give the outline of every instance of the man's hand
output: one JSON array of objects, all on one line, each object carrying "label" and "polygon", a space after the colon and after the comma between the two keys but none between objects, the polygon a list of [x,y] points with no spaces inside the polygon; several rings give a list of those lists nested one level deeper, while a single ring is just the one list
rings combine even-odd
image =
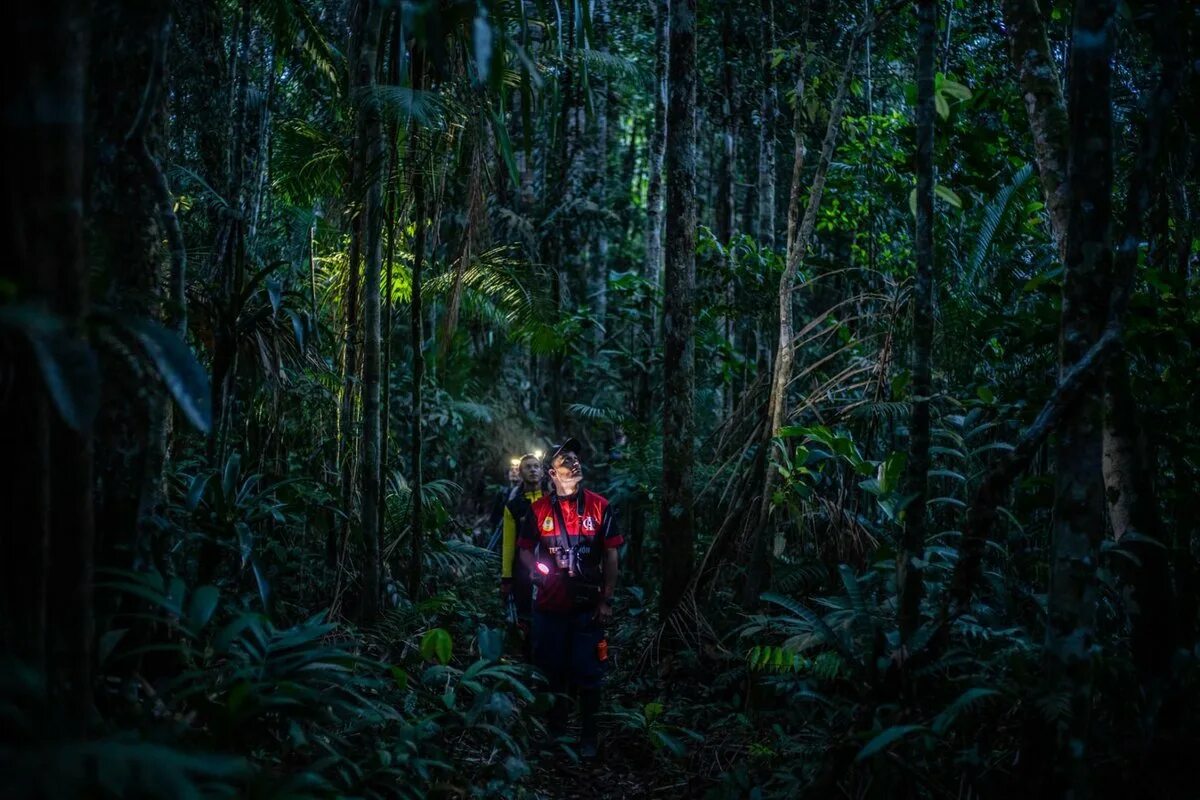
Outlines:
[{"label": "man's hand", "polygon": [[594,619],[602,625],[607,625],[611,622],[613,615],[613,609],[610,601],[606,599],[602,599],[598,605],[594,614]]}]

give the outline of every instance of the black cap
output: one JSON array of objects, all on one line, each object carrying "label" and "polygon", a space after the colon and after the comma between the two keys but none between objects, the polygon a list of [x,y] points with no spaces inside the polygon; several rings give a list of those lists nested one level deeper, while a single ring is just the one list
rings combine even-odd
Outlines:
[{"label": "black cap", "polygon": [[546,463],[552,465],[555,458],[565,452],[571,452],[580,457],[582,450],[580,442],[575,437],[569,437],[561,444],[552,446],[550,451],[547,456]]}]

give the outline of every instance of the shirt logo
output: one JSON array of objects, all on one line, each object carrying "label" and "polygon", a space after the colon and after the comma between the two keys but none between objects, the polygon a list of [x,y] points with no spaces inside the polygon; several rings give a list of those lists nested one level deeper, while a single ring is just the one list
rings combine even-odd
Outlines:
[{"label": "shirt logo", "polygon": [[546,532],[551,532],[554,528],[554,524],[552,518],[547,517],[542,524],[542,530]]},{"label": "shirt logo", "polygon": [[593,531],[595,528],[595,520],[591,515],[584,517],[582,524],[583,528],[588,531]]}]

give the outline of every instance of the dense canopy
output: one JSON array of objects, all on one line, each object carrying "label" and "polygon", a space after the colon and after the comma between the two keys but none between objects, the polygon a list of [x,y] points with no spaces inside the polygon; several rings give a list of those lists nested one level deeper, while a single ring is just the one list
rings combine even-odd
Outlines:
[{"label": "dense canopy", "polygon": [[[1200,715],[1200,414],[1200,237],[1200,8],[1186,0],[861,0],[43,0],[11,8],[4,94],[6,239],[10,249],[0,280],[0,449],[9,463],[0,533],[0,787],[6,797],[831,797],[1188,796]],[[577,437],[584,485],[606,497],[621,541],[599,761],[581,761],[572,740],[547,737],[548,683],[526,660],[499,593],[503,504],[522,460]]]}]

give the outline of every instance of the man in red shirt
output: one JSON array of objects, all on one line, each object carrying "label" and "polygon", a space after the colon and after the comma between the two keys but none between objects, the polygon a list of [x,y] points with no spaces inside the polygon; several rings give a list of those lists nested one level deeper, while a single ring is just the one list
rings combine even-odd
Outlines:
[{"label": "man in red shirt", "polygon": [[[581,725],[580,756],[591,759],[598,753],[596,715],[600,702],[600,688],[607,663],[604,627],[612,618],[611,602],[618,574],[618,550],[624,539],[615,528],[607,499],[581,487],[582,475],[578,441],[572,438],[550,452],[547,473],[552,485],[551,494],[534,501],[525,517],[518,543],[522,560],[538,588],[533,613],[533,657],[535,665],[547,676],[552,692],[578,691]],[[565,726],[566,707],[559,701],[551,712],[551,733],[560,734]]]}]

